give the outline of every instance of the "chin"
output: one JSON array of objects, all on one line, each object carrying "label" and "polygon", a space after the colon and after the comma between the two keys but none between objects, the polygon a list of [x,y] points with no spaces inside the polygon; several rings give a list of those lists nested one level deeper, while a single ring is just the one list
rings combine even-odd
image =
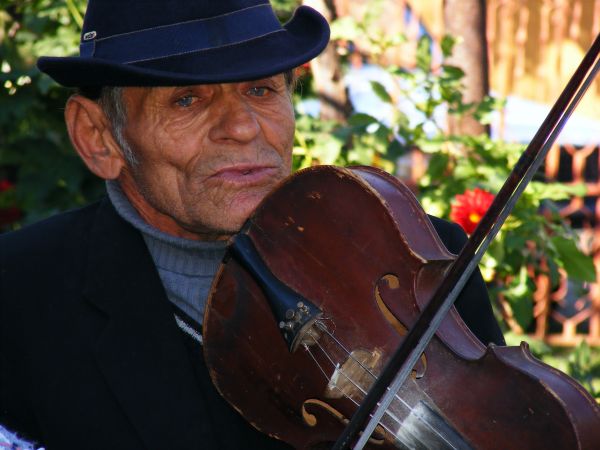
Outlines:
[{"label": "chin", "polygon": [[200,227],[211,231],[218,235],[232,235],[238,232],[243,226],[249,217],[251,216],[259,202],[255,203],[257,204],[247,206],[243,208],[237,206],[235,211],[228,211],[224,210],[220,217],[213,221],[208,222],[202,221],[204,226]]},{"label": "chin", "polygon": [[248,211],[248,212],[230,217],[226,224],[224,228],[233,233],[237,233],[243,226],[246,222],[252,215],[256,207],[255,207]]},{"label": "chin", "polygon": [[[244,195],[238,195],[228,201],[230,208],[222,204],[220,208],[212,209],[197,217],[197,224],[202,226],[205,230],[210,230],[218,234],[235,234],[241,229],[247,220],[253,213],[270,191],[269,189],[262,192],[244,192]],[[213,219],[206,221],[207,216]]]},{"label": "chin", "polygon": [[255,192],[249,195],[237,198],[234,202],[234,207],[229,216],[232,223],[238,223],[243,224],[254,212],[271,190],[270,189],[262,192]]}]

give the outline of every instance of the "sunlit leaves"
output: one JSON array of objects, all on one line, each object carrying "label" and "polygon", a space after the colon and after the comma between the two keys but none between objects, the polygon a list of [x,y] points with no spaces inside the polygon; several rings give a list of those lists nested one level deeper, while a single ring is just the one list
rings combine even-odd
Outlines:
[{"label": "sunlit leaves", "polygon": [[574,239],[568,239],[563,236],[553,236],[551,239],[552,244],[555,248],[558,255],[560,256],[557,260],[560,266],[564,268],[569,276],[573,279],[580,281],[587,281],[591,282],[595,281],[596,277],[594,265],[592,260],[581,253],[577,247]]},{"label": "sunlit leaves", "polygon": [[81,205],[99,196],[102,190],[102,183],[90,174],[73,151],[65,130],[63,115],[64,105],[69,92],[38,71],[35,64],[40,55],[63,56],[76,53],[80,34],[80,17],[85,8],[85,0],[71,0],[67,3],[48,0],[20,1],[0,1],[0,178],[7,178],[14,182],[16,204],[26,212],[22,223],[34,221],[54,212]]},{"label": "sunlit leaves", "polygon": [[362,30],[360,24],[350,16],[346,16],[338,19],[334,21],[331,25],[331,38],[335,40],[340,40],[355,41],[358,37],[363,35],[364,30]]},{"label": "sunlit leaves", "polygon": [[333,132],[336,126],[335,122],[328,122],[319,120],[307,115],[303,115],[298,117],[296,124],[295,142],[293,150],[294,162],[294,169],[297,170],[317,164],[332,164],[339,161],[342,152],[343,140]]},{"label": "sunlit leaves", "polygon": [[379,82],[375,81],[371,81],[370,83],[373,90],[373,91],[379,99],[387,103],[392,103],[392,98],[384,86],[384,85]]},{"label": "sunlit leaves", "polygon": [[430,48],[431,46],[431,40],[428,36],[424,35],[419,39],[417,46],[416,59],[417,68],[424,72],[429,73],[431,70],[431,63],[432,61]]},{"label": "sunlit leaves", "polygon": [[444,35],[441,40],[440,45],[444,58],[449,58],[452,54],[453,48],[454,48],[458,40],[454,37],[449,35]]},{"label": "sunlit leaves", "polygon": [[529,277],[525,266],[521,266],[517,275],[513,278],[509,279],[507,283],[503,285],[502,293],[500,293],[507,302],[510,307],[510,312],[513,318],[522,330],[526,330],[529,326],[533,319],[533,298],[534,285],[533,280]]}]

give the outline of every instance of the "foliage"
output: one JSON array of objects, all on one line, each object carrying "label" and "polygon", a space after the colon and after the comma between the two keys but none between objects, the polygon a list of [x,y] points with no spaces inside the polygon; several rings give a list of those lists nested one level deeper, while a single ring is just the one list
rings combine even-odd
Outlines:
[{"label": "foliage", "polygon": [[[0,179],[7,179],[15,183],[11,207],[18,207],[24,212],[23,223],[32,222],[57,211],[84,204],[100,195],[103,185],[85,170],[82,163],[72,150],[66,133],[62,113],[68,93],[35,68],[36,59],[42,55],[63,55],[76,53],[84,1],[55,2],[50,0],[22,1],[11,1],[1,0],[0,7]],[[16,227],[17,222],[4,227]]]},{"label": "foliage", "polygon": [[[594,349],[589,346],[586,341],[582,341],[574,350],[567,355],[567,366],[563,370],[579,381],[595,398],[600,399],[600,349],[596,348]],[[554,358],[556,361],[556,354]]]},{"label": "foliage", "polygon": [[300,0],[270,0],[273,7],[281,21],[287,21],[291,16],[295,8],[300,4]]},{"label": "foliage", "polygon": [[[533,318],[532,303],[534,288],[532,278],[542,273],[548,275],[554,287],[560,282],[559,268],[566,270],[570,279],[581,281],[595,281],[595,270],[591,259],[580,252],[576,246],[577,236],[551,205],[553,201],[584,194],[584,186],[571,186],[534,180],[529,185],[481,262],[482,274],[492,287],[492,294],[498,298],[508,323],[516,330],[527,330]],[[468,189],[479,188],[492,193],[499,191],[524,150],[524,146],[493,140],[488,135],[472,136],[449,135],[441,131],[433,136],[419,136],[416,146],[430,156],[427,172],[420,180],[420,197],[424,208],[433,214],[448,218],[451,205]],[[469,113],[485,124],[499,103],[488,96],[480,104],[467,104],[462,101],[460,81],[463,75],[461,70],[455,67],[442,65],[439,75],[435,75],[427,63],[417,63],[417,70],[423,70],[423,78],[427,79],[429,96],[423,106],[415,105],[430,117],[429,110],[445,102],[449,114],[458,116]],[[449,56],[453,46],[452,38],[445,38],[442,46],[445,57]],[[539,214],[544,206],[545,214]],[[419,61],[427,61],[422,56]]]},{"label": "foliage", "polygon": [[[570,195],[583,195],[583,188],[533,181],[523,194],[504,226],[482,260],[481,267],[485,279],[493,285],[492,293],[499,296],[508,318],[515,321],[511,324],[515,329],[526,330],[533,316],[531,300],[534,288],[532,278],[541,273],[548,273],[554,286],[560,281],[559,268],[565,269],[571,279],[582,281],[594,281],[595,273],[591,259],[580,253],[575,244],[577,237],[551,206],[545,208],[546,214],[540,214],[543,205],[550,205],[552,201],[566,198]],[[427,173],[421,180],[421,199],[424,206],[431,213],[446,217],[455,198],[467,190],[477,187],[494,193],[498,191],[523,150],[521,146],[492,141],[486,136],[461,136],[448,139],[431,140],[420,148],[432,155]]]},{"label": "foliage", "polygon": [[584,339],[573,349],[568,349],[549,346],[542,341],[525,335],[526,336],[512,332],[505,333],[505,338],[508,345],[518,346],[523,340],[527,343],[533,355],[544,362],[566,373],[577,380],[600,402],[600,348],[591,347]]},{"label": "foliage", "polygon": [[385,11],[385,0],[371,0],[361,20],[357,21],[352,17],[348,16],[339,18],[332,23],[331,30],[331,38],[337,41],[352,42],[360,39],[365,41],[364,46],[364,51],[369,54],[371,58],[376,59],[380,57],[388,50],[398,46],[406,41],[406,37],[401,33],[389,34],[377,26],[377,22]]}]

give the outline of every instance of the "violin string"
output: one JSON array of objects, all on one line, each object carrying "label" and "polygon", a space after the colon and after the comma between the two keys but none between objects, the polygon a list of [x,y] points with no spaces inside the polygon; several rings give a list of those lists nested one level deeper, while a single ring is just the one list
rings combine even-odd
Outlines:
[{"label": "violin string", "polygon": [[[326,380],[330,379],[321,365],[317,360],[308,346],[304,343],[304,347],[315,363],[315,365],[319,368],[323,375]],[[359,403],[354,399],[346,394],[345,394],[343,390],[337,386],[334,387],[339,390],[342,395],[343,396],[352,402],[355,406],[359,407]],[[394,435],[394,433],[384,422],[379,424],[390,434]]]},{"label": "violin string", "polygon": [[[340,347],[347,357],[355,362],[373,379],[377,381],[377,376],[367,367],[360,361],[354,357],[350,351],[333,335],[321,321],[315,321],[318,328],[322,331],[339,347]],[[416,414],[415,417],[441,439],[447,443],[450,448],[455,448],[436,428],[420,415]],[[339,367],[321,344],[311,335],[314,342],[329,361],[334,368]],[[339,372],[366,397],[367,392],[340,368]],[[414,412],[413,408],[396,393],[393,397],[412,414]],[[305,343],[305,350],[307,350],[323,374],[326,380],[330,379]],[[402,427],[402,421],[394,414],[387,410],[384,414],[397,423],[398,427]],[[344,396],[358,406],[357,402],[342,391],[339,387],[335,386]],[[381,426],[393,435],[395,435],[383,422],[379,422]]]},{"label": "violin string", "polygon": [[[332,366],[357,389],[359,390],[363,397],[367,394],[366,390],[356,382],[339,367],[321,344],[313,337],[313,341],[329,361]],[[345,352],[348,357],[354,361],[372,377],[375,378],[377,377],[350,353],[337,338],[334,337],[328,330],[324,329],[324,331],[332,340],[336,344]],[[330,379],[306,343],[304,347],[323,374],[326,380]],[[402,427],[402,420],[397,416],[388,410],[384,413],[400,428]],[[416,418],[424,424],[441,438],[445,440],[434,427],[418,414]],[[395,397],[409,412],[413,412],[412,407],[400,397],[397,394]],[[360,404],[349,396],[338,386],[334,385],[342,394],[357,406]],[[386,423],[380,422],[381,426],[392,435],[396,435]]]},{"label": "violin string", "polygon": [[317,321],[316,324],[320,330],[324,332],[345,352],[347,356],[354,360],[364,370],[370,374],[373,379],[376,379],[376,375],[367,367],[363,363],[357,359],[353,357],[352,353],[344,346],[342,342],[337,339],[334,334],[330,332],[327,328],[323,322]]},{"label": "violin string", "polygon": [[[414,417],[422,423],[447,444],[449,448],[456,449],[445,437],[440,434],[436,428],[420,415],[416,414]],[[365,396],[367,392],[342,370],[338,371]],[[317,366],[323,374],[326,380],[330,380],[325,371],[312,353],[312,352],[305,344],[305,350],[307,350]],[[386,410],[384,416],[386,415],[399,426],[398,430],[402,429],[402,421],[394,414]],[[315,343],[330,362],[334,368],[338,368],[338,366],[319,343],[315,341]],[[382,420],[378,423],[386,431],[397,438],[397,434],[387,425]],[[334,387],[341,392],[341,394],[357,406],[359,406],[359,403],[351,397],[347,395],[344,391],[337,386]],[[412,413],[413,409],[405,402],[401,399],[399,399],[404,406]],[[406,430],[411,435],[422,444],[424,443],[418,437]]]},{"label": "violin string", "polygon": [[[341,347],[348,357],[357,363],[369,375],[374,379],[378,378],[374,374],[352,355],[337,338],[336,338],[327,330],[323,330],[333,341],[335,343]],[[340,368],[339,372],[353,385],[362,393],[363,397],[367,395],[367,391],[342,370]],[[428,427],[432,432],[438,435],[441,439],[446,440],[439,433],[436,428],[419,415],[414,416]],[[388,410],[386,410],[384,414],[390,417],[401,429],[402,426],[402,421],[399,417]],[[315,343],[334,367],[337,368],[338,366],[329,355],[323,346],[319,343],[315,341]],[[394,395],[395,399],[411,413],[414,412],[413,408],[397,394]],[[338,388],[341,392],[345,395],[343,391]]]},{"label": "violin string", "polygon": [[[326,328],[324,324],[317,323],[320,329],[327,334],[327,335],[335,344],[339,346],[348,358],[351,359],[359,365],[374,381],[377,380],[377,376],[367,367],[359,360],[353,356],[351,352]],[[409,411],[412,411],[410,405],[403,400],[400,396],[396,394],[395,398],[405,406],[406,406]],[[322,348],[320,344],[315,341],[315,342],[321,349],[325,353],[327,357],[331,360],[327,354],[326,350]],[[356,386],[360,389],[366,394],[364,390],[358,386]]]},{"label": "violin string", "polygon": [[[320,343],[313,338],[314,342],[325,356],[335,370],[337,369],[340,374],[345,378],[357,389],[364,395],[366,395],[366,391],[356,382],[342,370],[339,366],[322,346]],[[330,380],[330,378],[307,346],[305,348],[318,366],[323,374],[326,380]],[[387,415],[400,426],[403,424],[397,416],[386,410]],[[336,385],[333,386],[340,391],[344,396],[353,402],[358,406],[359,404],[353,398],[349,396],[340,388]],[[346,350],[346,354],[354,360],[354,359]],[[408,409],[410,410],[410,405],[405,404]],[[389,429],[387,430],[393,434]]]}]

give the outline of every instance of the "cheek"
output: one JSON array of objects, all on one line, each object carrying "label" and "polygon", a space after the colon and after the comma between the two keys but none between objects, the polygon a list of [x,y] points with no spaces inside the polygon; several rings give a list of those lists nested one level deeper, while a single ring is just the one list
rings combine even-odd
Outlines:
[{"label": "cheek", "polygon": [[199,133],[176,133],[163,129],[154,132],[149,136],[147,141],[149,145],[145,146],[145,165],[147,169],[151,169],[154,177],[154,181],[158,184],[167,183],[182,182],[187,178],[193,176],[195,170],[203,161],[204,155],[197,150],[201,147],[198,137]]},{"label": "cheek", "polygon": [[272,129],[273,144],[282,157],[285,162],[291,164],[295,130],[295,120],[293,110],[290,110],[273,120],[271,129]]}]

